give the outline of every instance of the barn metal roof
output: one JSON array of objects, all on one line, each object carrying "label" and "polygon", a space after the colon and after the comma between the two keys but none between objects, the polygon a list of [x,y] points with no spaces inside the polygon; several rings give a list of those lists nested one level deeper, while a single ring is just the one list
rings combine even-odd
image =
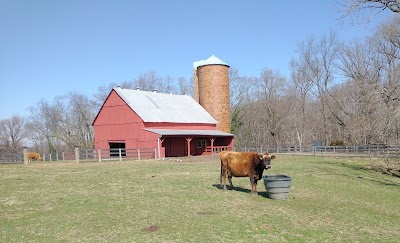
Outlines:
[{"label": "barn metal roof", "polygon": [[232,134],[224,132],[217,130],[183,130],[163,129],[154,129],[146,128],[143,130],[145,130],[161,135],[183,135],[190,136],[188,135],[203,136],[234,136],[234,134]]},{"label": "barn metal roof", "polygon": [[212,65],[222,65],[229,66],[229,65],[218,58],[216,56],[212,55],[212,56],[205,60],[201,60],[196,62],[193,62],[193,66],[194,68],[198,68],[199,66]]},{"label": "barn metal roof", "polygon": [[188,123],[217,124],[218,122],[198,103],[191,97],[186,95],[179,95],[160,93],[147,91],[126,89],[119,87],[118,88],[114,88],[115,92],[130,106],[144,122],[160,122],[183,123]]}]

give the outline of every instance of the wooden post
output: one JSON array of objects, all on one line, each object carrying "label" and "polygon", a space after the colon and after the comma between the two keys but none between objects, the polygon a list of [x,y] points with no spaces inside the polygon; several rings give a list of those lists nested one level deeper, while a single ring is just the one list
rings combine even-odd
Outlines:
[{"label": "wooden post", "polygon": [[62,159],[64,162],[65,158],[65,154],[63,150],[62,152]]},{"label": "wooden post", "polygon": [[215,154],[214,153],[214,142],[216,138],[215,137],[211,137],[209,138],[211,142],[211,155]]},{"label": "wooden post", "polygon": [[154,148],[154,156],[156,160],[158,158],[157,154],[157,150],[158,149]]},{"label": "wooden post", "polygon": [[137,149],[138,155],[138,159],[140,162],[140,149],[139,148]]},{"label": "wooden post", "polygon": [[101,162],[101,151],[99,147],[98,152],[98,161]]},{"label": "wooden post", "polygon": [[79,160],[79,147],[75,147],[75,159],[76,163],[77,163],[81,162]]},{"label": "wooden post", "polygon": [[56,161],[59,161],[58,151],[56,149]]},{"label": "wooden post", "polygon": [[27,149],[25,146],[23,149],[23,152],[24,164],[28,164]]},{"label": "wooden post", "polygon": [[122,155],[121,148],[119,148],[119,161],[122,161]]},{"label": "wooden post", "polygon": [[189,157],[190,155],[190,143],[193,138],[194,137],[186,137],[187,145],[187,151]]}]

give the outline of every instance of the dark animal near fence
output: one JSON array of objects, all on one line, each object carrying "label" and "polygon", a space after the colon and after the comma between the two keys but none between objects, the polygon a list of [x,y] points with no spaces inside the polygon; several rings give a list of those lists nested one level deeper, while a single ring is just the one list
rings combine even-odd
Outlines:
[{"label": "dark animal near fence", "polygon": [[257,194],[257,181],[261,179],[264,169],[268,169],[272,167],[271,166],[270,161],[276,157],[267,153],[262,154],[254,152],[239,152],[223,151],[220,153],[221,167],[220,184],[222,187],[222,180],[223,182],[223,189],[227,191],[226,184],[226,177],[228,176],[229,183],[233,190],[232,177],[249,177],[251,184],[251,194]]}]

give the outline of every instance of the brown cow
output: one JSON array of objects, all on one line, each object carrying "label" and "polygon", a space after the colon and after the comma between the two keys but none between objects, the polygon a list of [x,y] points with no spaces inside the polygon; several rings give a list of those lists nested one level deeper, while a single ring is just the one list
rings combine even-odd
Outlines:
[{"label": "brown cow", "polygon": [[35,152],[28,152],[27,155],[28,161],[32,161],[33,159],[37,161],[41,160],[41,157],[39,153]]},{"label": "brown cow", "polygon": [[222,177],[223,179],[223,189],[227,191],[226,184],[226,175],[233,190],[234,188],[232,182],[232,176],[237,177],[249,177],[251,184],[251,194],[257,194],[257,181],[261,179],[264,169],[268,169],[271,168],[270,161],[276,157],[267,153],[262,154],[254,152],[239,152],[223,151],[220,153],[221,167],[220,184],[222,187]]}]

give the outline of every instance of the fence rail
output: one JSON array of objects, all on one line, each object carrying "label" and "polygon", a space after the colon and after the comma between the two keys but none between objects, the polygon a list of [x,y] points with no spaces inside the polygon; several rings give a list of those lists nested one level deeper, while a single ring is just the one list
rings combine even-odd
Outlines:
[{"label": "fence rail", "polygon": [[0,149],[0,163],[22,163],[24,160],[22,149],[18,150],[14,149]]},{"label": "fence rail", "polygon": [[[286,154],[299,154],[319,156],[327,156],[331,155],[338,156],[352,156],[356,157],[375,156],[383,156],[400,158],[400,146],[370,145],[364,146],[296,146],[274,147],[243,147],[237,146],[233,148],[229,147],[219,146],[213,148],[212,154],[216,154],[224,150],[243,151],[250,151],[262,153],[264,152]],[[150,159],[157,159],[157,152],[156,148],[112,149],[82,149],[76,148],[75,151],[57,151],[53,154],[45,153],[40,154],[43,161],[75,161],[79,163],[81,161],[114,161]],[[23,150],[0,149],[0,163],[28,163],[27,159],[24,156]]]},{"label": "fence rail", "polygon": [[[99,161],[97,162],[105,161],[120,160],[118,161],[127,160],[153,159],[157,158],[157,152],[155,148],[151,148],[119,149],[83,149],[75,148],[75,151],[56,151],[52,153],[41,153],[41,161],[70,161],[72,160],[77,162],[84,161]],[[25,163],[25,164],[29,162],[27,157],[28,149],[19,150],[3,149],[0,152],[0,163]]]},{"label": "fence rail", "polygon": [[318,155],[326,155],[343,154],[356,156],[379,155],[400,155],[400,146],[371,145],[367,145],[365,146],[298,146],[276,147],[236,147],[236,151],[251,151],[255,152],[284,153],[295,153]]}]

